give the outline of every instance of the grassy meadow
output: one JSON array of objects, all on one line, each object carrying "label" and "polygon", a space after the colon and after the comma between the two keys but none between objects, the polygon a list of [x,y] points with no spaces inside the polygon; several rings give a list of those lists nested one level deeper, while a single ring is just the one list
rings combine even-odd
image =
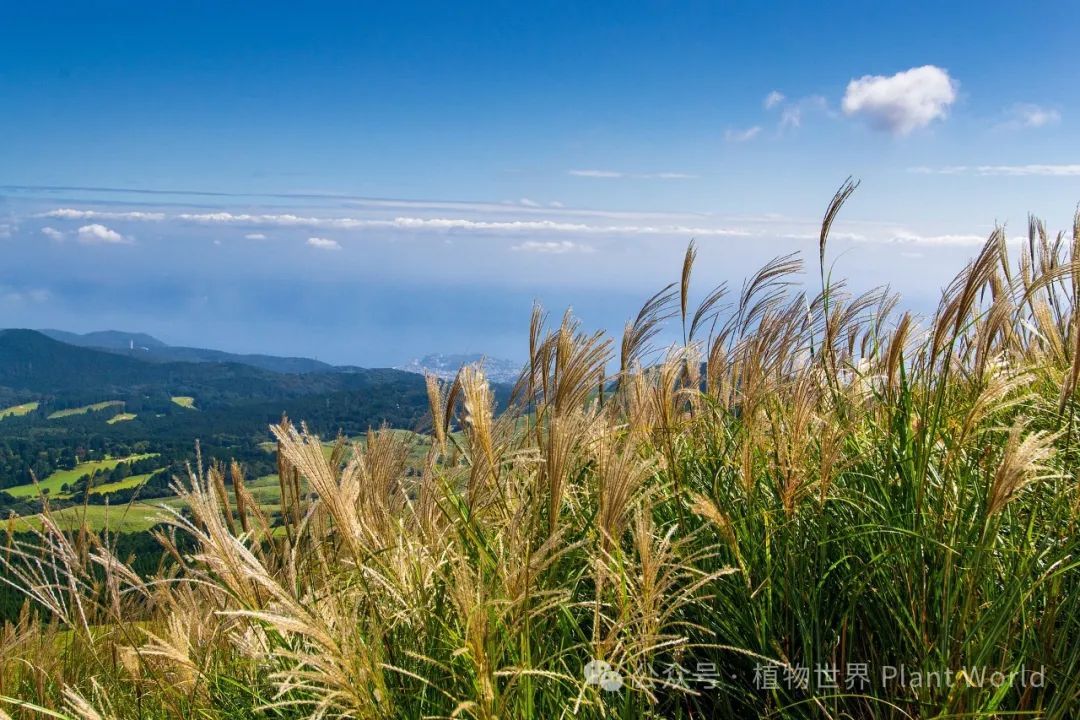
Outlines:
[{"label": "grassy meadow", "polygon": [[[84,475],[111,470],[121,464],[152,457],[153,453],[146,453],[117,458],[108,458],[101,460],[83,462],[70,469],[57,470],[36,484],[30,483],[7,488],[3,491],[15,497],[33,497],[42,492],[54,497],[63,495],[63,486],[73,483]],[[90,491],[103,491],[99,487]]]},{"label": "grassy meadow", "polygon": [[[101,532],[107,528],[114,533],[136,533],[148,531],[163,520],[162,506],[180,509],[182,503],[177,499],[168,498],[151,501],[137,501],[120,505],[79,505],[50,511],[50,522],[60,529],[66,532],[78,531],[83,528],[93,532]],[[39,532],[47,525],[42,515],[13,518],[11,528],[13,532]]]},{"label": "grassy meadow", "polygon": [[114,400],[112,401],[105,401],[78,407],[64,409],[53,412],[48,415],[48,419],[59,419],[76,415],[86,414],[90,412],[97,412],[112,407],[123,407],[124,401]]},{"label": "grassy meadow", "polygon": [[22,404],[16,405],[0,409],[0,420],[5,418],[22,416],[30,413],[36,410],[39,406],[39,402],[30,402]]},{"label": "grassy meadow", "polygon": [[[452,383],[429,378],[430,434],[422,444],[406,433],[374,429],[363,442],[332,445],[286,421],[272,428],[279,473],[248,482],[239,466],[194,464],[190,477],[178,479],[156,574],[140,574],[115,552],[112,534],[82,531],[46,512],[33,532],[11,532],[0,550],[0,577],[30,597],[21,619],[0,629],[0,708],[14,718],[500,718],[1071,718],[1080,704],[1080,312],[1080,216],[1071,235],[1051,235],[1035,220],[1019,244],[997,230],[944,292],[935,314],[917,319],[884,290],[855,296],[831,275],[827,232],[853,186],[846,185],[825,214],[812,291],[803,291],[801,258],[779,257],[737,288],[697,293],[692,244],[673,283],[648,300],[619,338],[584,332],[569,313],[554,323],[538,308],[530,321],[529,361],[507,410],[498,412],[481,367],[464,367]],[[665,327],[681,340],[659,350]]]}]

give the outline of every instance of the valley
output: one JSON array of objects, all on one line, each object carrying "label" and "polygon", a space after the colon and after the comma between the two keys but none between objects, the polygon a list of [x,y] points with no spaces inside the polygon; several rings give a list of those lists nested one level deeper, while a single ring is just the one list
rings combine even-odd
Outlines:
[{"label": "valley", "polygon": [[[248,479],[247,488],[270,518],[278,511],[279,485],[269,427],[286,416],[300,418],[329,442],[341,433],[360,442],[369,428],[387,426],[411,433],[422,459],[424,438],[412,432],[422,427],[428,403],[423,378],[415,373],[385,369],[338,368],[286,358],[280,363],[268,356],[240,356],[189,348],[176,352],[148,335],[107,332],[79,336],[58,331],[5,330],[0,332],[0,458],[0,516],[26,529],[34,527],[45,502],[56,517],[113,532],[143,532],[153,525],[162,505],[179,509],[183,505],[170,488],[174,477],[183,477],[200,452],[204,462],[240,462]],[[271,370],[266,366],[303,369],[299,372]],[[111,348],[91,347],[87,343],[113,343]],[[170,360],[175,355],[197,358],[189,361]],[[137,348],[154,347],[155,355]],[[79,340],[75,345],[55,338]],[[232,359],[254,359],[252,364]]]}]

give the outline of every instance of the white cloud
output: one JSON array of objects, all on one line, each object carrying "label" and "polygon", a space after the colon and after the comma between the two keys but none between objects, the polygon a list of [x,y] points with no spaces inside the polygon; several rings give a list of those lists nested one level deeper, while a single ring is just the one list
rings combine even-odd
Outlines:
[{"label": "white cloud", "polygon": [[894,135],[906,135],[946,116],[949,107],[955,102],[957,95],[957,84],[944,69],[931,65],[927,65],[900,72],[892,76],[868,75],[849,81],[842,103],[843,112],[850,116],[863,116],[872,128],[889,132]]},{"label": "white cloud", "polygon": [[696,175],[680,172],[634,173],[626,173],[618,171],[589,169],[583,170],[572,170],[568,171],[568,175],[579,177],[610,179],[630,178],[633,179],[656,179],[667,180],[690,179],[696,178]]},{"label": "white cloud", "polygon": [[266,240],[268,236],[263,233],[254,232],[256,233],[249,233],[244,235],[244,238],[250,240]]},{"label": "white cloud", "polygon": [[1025,165],[1002,165],[917,167],[908,168],[910,172],[921,174],[961,175],[1027,177],[1028,176],[1068,177],[1080,176],[1080,164],[1029,164]]},{"label": "white cloud", "polygon": [[521,206],[532,208],[536,208],[541,206],[539,203],[528,198],[521,198],[518,202]]},{"label": "white cloud", "polygon": [[35,288],[24,291],[12,289],[4,289],[0,297],[5,303],[18,304],[29,302],[38,304],[47,302],[50,298],[51,294],[49,290],[44,288]]},{"label": "white cloud", "polygon": [[322,250],[341,250],[341,245],[336,240],[318,237],[309,237],[307,241],[307,245]]},{"label": "white cloud", "polygon": [[772,90],[765,98],[763,102],[764,108],[768,110],[776,107],[785,100],[785,95],[777,90]]},{"label": "white cloud", "polygon": [[63,232],[49,226],[41,227],[41,234],[50,239],[58,242],[63,240],[65,236]]},{"label": "white cloud", "polygon": [[346,217],[326,218],[298,216],[290,214],[268,215],[236,214],[224,212],[197,214],[181,214],[174,217],[184,221],[205,224],[237,224],[290,227],[308,227],[338,230],[392,229],[416,231],[449,231],[511,233],[522,232],[627,235],[722,236],[747,236],[752,234],[740,228],[698,227],[680,224],[664,225],[593,225],[581,223],[549,220],[477,220],[458,218],[397,217],[392,219],[362,219]]},{"label": "white cloud", "polygon": [[746,142],[753,139],[759,135],[761,131],[761,126],[755,126],[742,130],[737,130],[729,129],[725,131],[725,140],[728,142],[739,143]]},{"label": "white cloud", "polygon": [[812,111],[827,111],[828,107],[827,102],[824,97],[817,95],[812,95],[793,101],[785,103],[782,108],[779,124],[781,130],[800,128],[805,114]]},{"label": "white cloud", "polygon": [[802,113],[800,108],[796,107],[790,107],[784,109],[781,116],[780,125],[781,129],[793,128],[797,128],[801,127],[801,123]]},{"label": "white cloud", "polygon": [[601,178],[621,178],[625,176],[624,173],[613,171],[589,169],[585,169],[583,170],[572,170],[568,171],[569,175],[578,177]]},{"label": "white cloud", "polygon": [[979,175],[1031,176],[1053,176],[1057,177],[1074,176],[1080,176],[1080,164],[1030,164],[1026,165],[980,166],[975,169]]},{"label": "white cloud", "polygon": [[95,223],[78,228],[77,235],[78,242],[85,244],[130,244],[132,240],[116,231],[100,224]]},{"label": "white cloud", "polygon": [[590,246],[568,241],[527,241],[511,248],[515,251],[540,253],[549,254],[563,254],[573,252],[591,253],[595,250]]},{"label": "white cloud", "polygon": [[939,166],[935,167],[927,166],[908,167],[908,172],[919,174],[959,175],[968,173],[971,169],[967,166]]},{"label": "white cloud", "polygon": [[[624,211],[567,207],[563,203],[552,202],[549,207],[528,208],[515,203],[497,202],[467,202],[451,200],[422,200],[352,198],[343,201],[343,206],[361,208],[378,212],[394,210],[400,211],[449,212],[468,214],[505,213],[510,204],[522,212],[527,212],[532,215],[547,215],[614,218],[623,219],[663,218],[667,219],[700,217],[703,213],[660,211]],[[65,217],[146,221],[158,221],[183,218],[178,215],[167,215],[163,212],[100,213],[95,210],[62,208],[37,215],[35,217]],[[666,178],[686,178],[697,177],[685,173],[665,173]]]},{"label": "white cloud", "polygon": [[129,212],[112,212],[106,211],[80,210],[68,208],[61,208],[44,213],[41,217],[76,220],[88,220],[92,219],[115,220],[160,221],[166,218],[165,213]]},{"label": "white cloud", "polygon": [[1037,128],[1058,124],[1061,120],[1061,113],[1055,109],[1045,108],[1031,103],[1020,103],[1013,106],[1009,111],[1010,121],[1005,124],[1014,127]]},{"label": "white cloud", "polygon": [[888,240],[895,243],[904,243],[928,245],[960,246],[967,245],[975,246],[984,244],[988,240],[986,236],[970,234],[958,234],[924,235],[904,230],[896,230]]},{"label": "white cloud", "polygon": [[563,203],[559,201],[552,201],[549,203],[549,207],[559,209],[564,207]]}]

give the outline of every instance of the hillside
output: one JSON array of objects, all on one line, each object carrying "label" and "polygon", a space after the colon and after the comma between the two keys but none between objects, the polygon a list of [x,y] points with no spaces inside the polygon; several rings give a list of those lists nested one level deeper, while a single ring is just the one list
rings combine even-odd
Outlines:
[{"label": "hillside", "polygon": [[300,357],[283,357],[261,354],[240,354],[204,348],[169,345],[148,334],[117,331],[100,331],[82,334],[43,328],[40,333],[62,343],[101,350],[140,360],[164,363],[173,362],[208,363],[236,363],[280,373],[331,372],[335,366],[313,359]]},{"label": "hillside", "polygon": [[82,334],[53,329],[39,329],[38,332],[58,341],[77,346],[114,350],[127,350],[133,347],[138,350],[169,347],[165,343],[147,333],[134,333],[113,330],[97,331]]},{"label": "hillside", "polygon": [[355,368],[346,373],[338,371],[300,374],[279,373],[236,362],[149,362],[98,349],[69,345],[32,330],[0,330],[0,386],[50,395],[124,394],[151,389],[172,389],[174,394],[200,396],[204,404],[213,404],[214,398],[241,399],[245,401],[291,397],[362,388],[386,382],[421,384],[423,380],[403,371]]}]

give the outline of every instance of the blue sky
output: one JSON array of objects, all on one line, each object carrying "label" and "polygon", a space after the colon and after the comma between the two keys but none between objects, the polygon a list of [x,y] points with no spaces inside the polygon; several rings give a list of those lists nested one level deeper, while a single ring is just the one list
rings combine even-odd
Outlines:
[{"label": "blue sky", "polygon": [[256,10],[233,3],[101,3],[8,7],[0,32],[0,228],[7,260],[0,269],[0,326],[143,330],[175,343],[304,355],[367,365],[395,364],[428,351],[480,351],[521,358],[530,304],[538,298],[556,314],[570,304],[589,326],[617,329],[649,293],[674,278],[686,240],[698,238],[701,283],[735,282],[774,255],[801,250],[813,259],[815,226],[832,192],[848,174],[864,181],[836,228],[837,271],[861,288],[889,282],[918,310],[930,307],[939,288],[999,221],[1020,234],[1030,211],[1065,229],[1080,198],[1080,71],[1074,50],[1080,7],[1072,3],[830,3],[824,11],[805,3],[265,3]]}]

